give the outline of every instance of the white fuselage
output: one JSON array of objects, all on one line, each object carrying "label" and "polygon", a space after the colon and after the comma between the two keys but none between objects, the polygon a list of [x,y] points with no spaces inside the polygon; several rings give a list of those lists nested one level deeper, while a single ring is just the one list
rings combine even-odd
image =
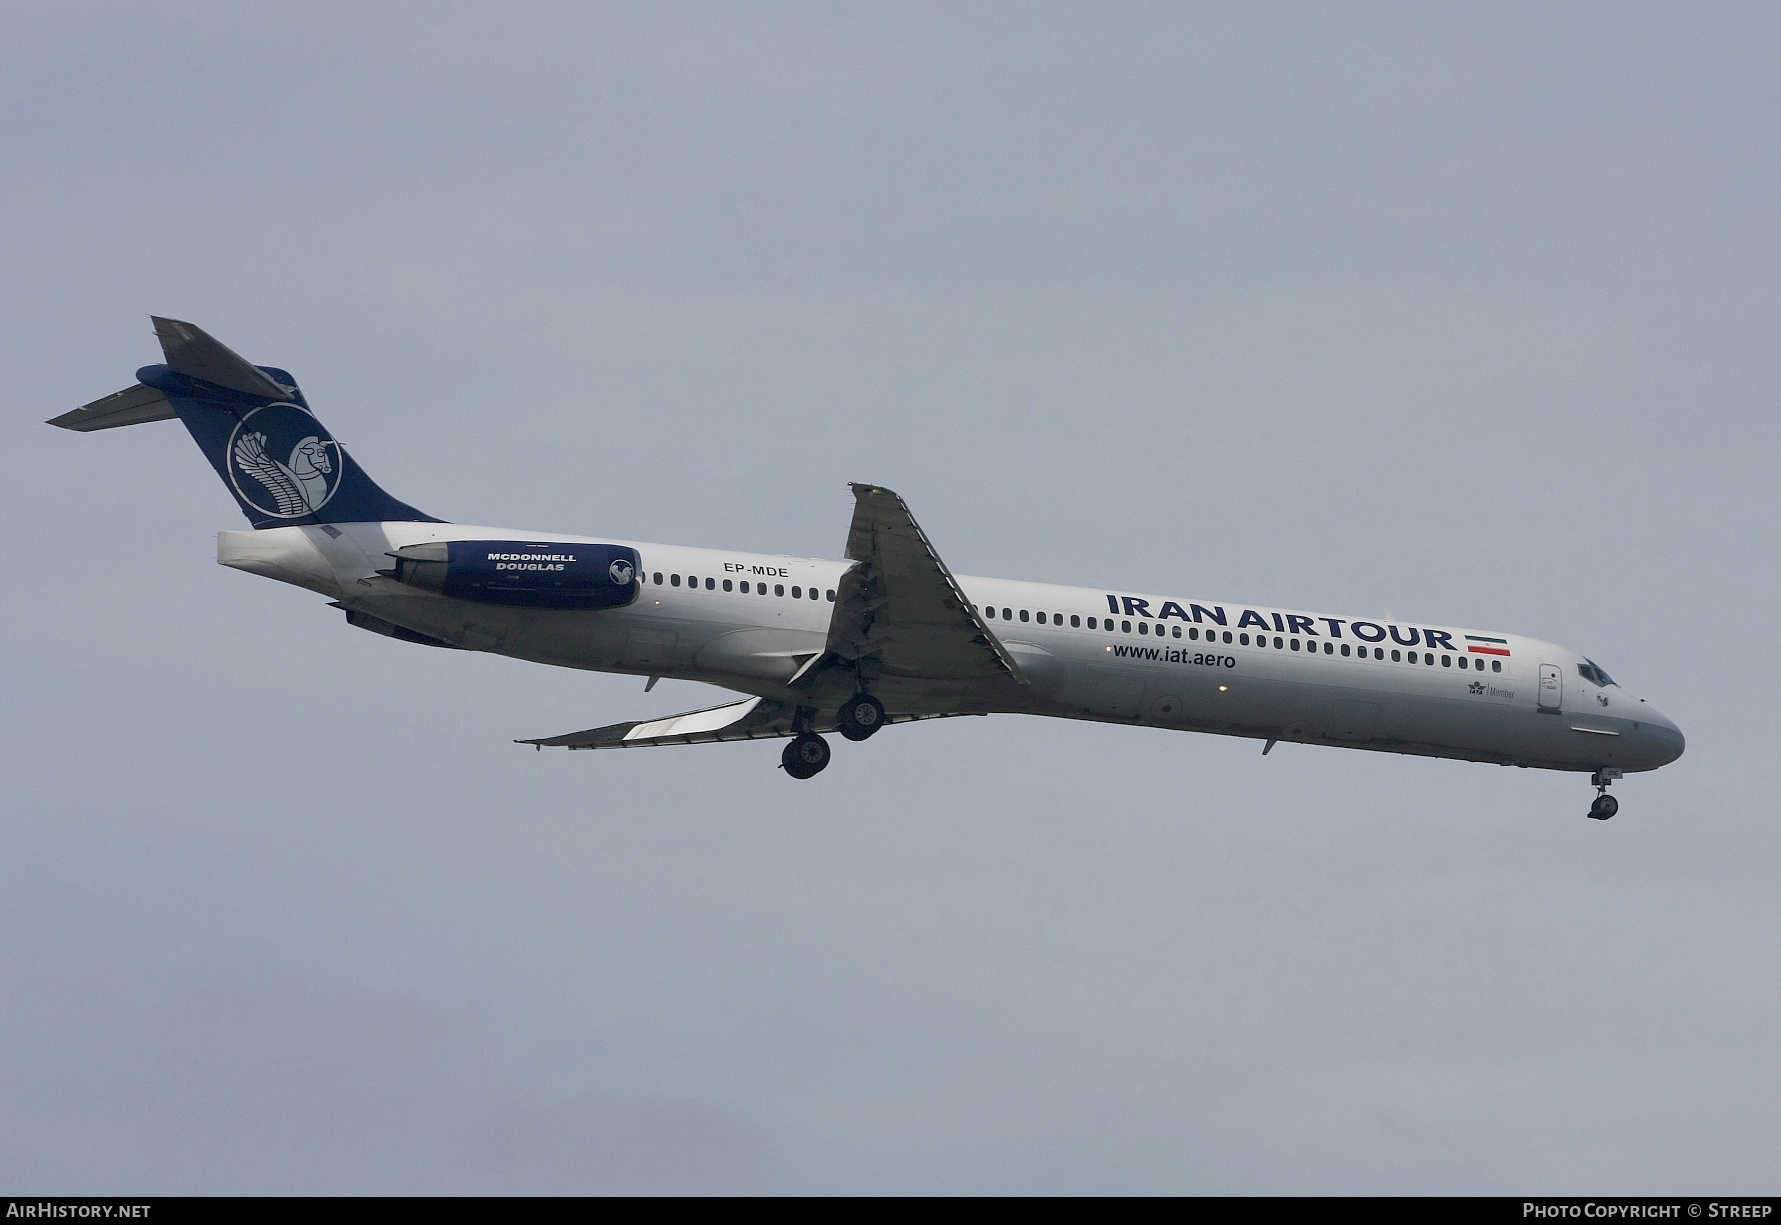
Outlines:
[{"label": "white fuselage", "polygon": [[[1684,740],[1673,722],[1612,683],[1575,651],[1520,635],[1337,616],[1226,602],[962,576],[956,582],[1019,666],[1025,684],[883,676],[872,687],[888,709],[913,713],[1025,713],[1567,770],[1655,769],[1681,755]],[[787,690],[801,663],[825,647],[838,579],[854,563],[444,524],[391,522],[219,533],[218,562],[322,592],[356,615],[454,645],[565,667],[700,681],[748,694],[797,702],[840,702],[846,689]],[[536,609],[475,603],[415,589],[383,575],[392,549],[429,542],[486,538],[628,545],[642,557],[639,597],[629,606],[591,611]]]}]

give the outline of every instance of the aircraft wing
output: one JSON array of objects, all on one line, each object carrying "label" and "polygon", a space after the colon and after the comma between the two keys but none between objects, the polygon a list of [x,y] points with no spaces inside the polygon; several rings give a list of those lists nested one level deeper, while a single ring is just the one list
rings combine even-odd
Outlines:
[{"label": "aircraft wing", "polygon": [[[797,734],[798,706],[753,696],[735,703],[652,720],[624,722],[550,738],[519,740],[515,743],[574,749],[606,749],[708,743],[788,737]],[[823,716],[806,706],[805,730],[821,733],[835,731],[834,714]],[[946,715],[893,714],[885,720],[891,724]]]},{"label": "aircraft wing", "polygon": [[856,504],[845,555],[858,562],[841,577],[824,656],[813,664],[870,664],[883,673],[902,676],[966,680],[1004,677],[1024,683],[1017,664],[972,606],[899,495],[882,487],[853,483]]}]

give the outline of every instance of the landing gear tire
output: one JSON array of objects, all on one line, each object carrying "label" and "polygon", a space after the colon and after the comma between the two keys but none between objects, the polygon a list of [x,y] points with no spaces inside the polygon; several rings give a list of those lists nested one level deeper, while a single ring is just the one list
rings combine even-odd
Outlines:
[{"label": "landing gear tire", "polygon": [[1613,796],[1605,793],[1598,796],[1593,802],[1587,815],[1590,819],[1605,821],[1615,816],[1618,810],[1618,800]]},{"label": "landing gear tire", "polygon": [[786,746],[782,754],[782,767],[793,779],[809,779],[820,772],[829,764],[831,752],[826,742],[821,736],[810,733],[803,733],[793,738]]},{"label": "landing gear tire", "polygon": [[887,719],[882,704],[870,694],[860,693],[843,703],[837,714],[836,729],[842,736],[850,741],[857,742],[866,740],[884,726]]}]

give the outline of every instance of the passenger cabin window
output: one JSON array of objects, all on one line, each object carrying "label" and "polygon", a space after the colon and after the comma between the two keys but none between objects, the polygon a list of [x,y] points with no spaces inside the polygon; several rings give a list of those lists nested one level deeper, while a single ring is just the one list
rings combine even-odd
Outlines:
[{"label": "passenger cabin window", "polygon": [[1081,626],[1081,620],[1079,615],[1073,614],[1070,617],[1070,627],[1077,628]]},{"label": "passenger cabin window", "polygon": [[1036,614],[1036,619],[1038,624],[1047,624],[1047,616],[1045,612],[1041,611]]},{"label": "passenger cabin window", "polygon": [[705,590],[713,590],[715,587],[715,579],[708,577],[704,581]]},{"label": "passenger cabin window", "polygon": [[1500,673],[1502,670],[1502,665],[1500,660],[1493,660],[1491,664],[1492,671]]},{"label": "passenger cabin window", "polygon": [[774,589],[776,597],[784,597],[785,593],[785,587],[781,584],[776,584]]},{"label": "passenger cabin window", "polygon": [[732,590],[732,580],[726,578],[722,582],[722,587],[725,592],[728,592]]},{"label": "passenger cabin window", "polygon": [[791,590],[792,598],[797,599],[802,599],[802,590],[800,586],[794,585]]},{"label": "passenger cabin window", "polygon": [[664,580],[662,572],[655,572],[653,575],[653,581],[655,585],[662,585]]},{"label": "passenger cabin window", "polygon": [[834,602],[836,599],[836,592],[832,589],[826,590],[826,599],[830,602]]},{"label": "passenger cabin window", "polygon": [[1030,619],[1028,610],[1022,609],[1019,613],[1019,620],[1023,622],[1028,622]]},{"label": "passenger cabin window", "polygon": [[671,575],[671,585],[674,587],[680,587],[682,579],[678,573]]}]

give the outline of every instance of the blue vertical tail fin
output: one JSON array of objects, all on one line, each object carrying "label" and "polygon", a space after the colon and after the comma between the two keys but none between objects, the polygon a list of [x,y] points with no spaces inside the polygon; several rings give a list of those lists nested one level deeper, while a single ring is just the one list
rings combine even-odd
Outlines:
[{"label": "blue vertical tail fin", "polygon": [[252,365],[193,324],[152,317],[167,363],[140,368],[137,385],[51,420],[50,424],[84,432],[176,417],[182,421],[255,528],[332,523],[390,521],[440,522],[387,494],[357,464],[313,414],[291,376],[280,369]]}]

